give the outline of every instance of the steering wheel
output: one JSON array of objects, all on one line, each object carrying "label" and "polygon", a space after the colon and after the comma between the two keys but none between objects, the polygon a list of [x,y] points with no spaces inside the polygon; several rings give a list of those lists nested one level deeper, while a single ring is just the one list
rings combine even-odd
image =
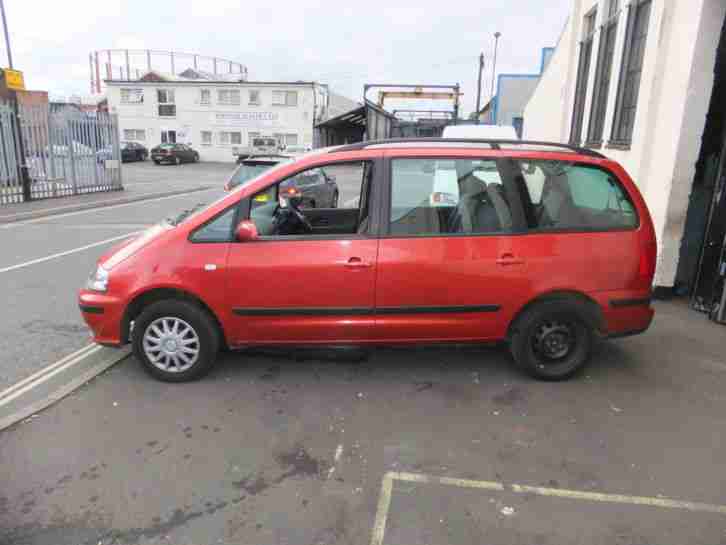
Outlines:
[{"label": "steering wheel", "polygon": [[304,234],[308,234],[313,232],[313,226],[304,214],[296,206],[289,202],[289,206],[293,212],[298,222],[302,226]]},{"label": "steering wheel", "polygon": [[308,234],[313,231],[312,225],[300,210],[288,201],[288,206],[285,207],[277,206],[273,214],[273,232],[277,235],[289,235]]}]

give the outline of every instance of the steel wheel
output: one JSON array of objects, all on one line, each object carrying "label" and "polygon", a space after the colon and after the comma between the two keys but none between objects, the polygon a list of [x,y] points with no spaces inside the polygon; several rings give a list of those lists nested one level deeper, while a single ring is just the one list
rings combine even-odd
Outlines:
[{"label": "steel wheel", "polygon": [[143,336],[143,347],[145,354],[152,365],[165,372],[180,373],[189,369],[199,360],[200,348],[200,342],[198,334],[190,324],[178,317],[161,317],[153,321],[146,329]]},{"label": "steel wheel", "polygon": [[552,299],[534,304],[521,315],[510,327],[510,349],[516,363],[523,369],[536,378],[543,380],[563,380],[569,378],[584,366],[589,360],[597,317],[593,317],[593,309],[578,300],[564,299]]},{"label": "steel wheel", "polygon": [[575,346],[576,338],[570,325],[560,321],[553,320],[541,323],[532,337],[533,349],[541,359],[544,365],[551,363],[560,361],[565,358],[574,350]]}]

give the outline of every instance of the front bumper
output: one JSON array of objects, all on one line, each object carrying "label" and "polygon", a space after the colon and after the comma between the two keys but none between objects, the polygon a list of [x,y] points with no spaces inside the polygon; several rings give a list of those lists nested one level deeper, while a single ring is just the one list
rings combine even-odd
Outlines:
[{"label": "front bumper", "polygon": [[116,296],[84,289],[80,289],[78,296],[78,305],[84,320],[92,332],[94,341],[100,344],[114,346],[119,346],[123,344],[121,332],[125,305]]}]

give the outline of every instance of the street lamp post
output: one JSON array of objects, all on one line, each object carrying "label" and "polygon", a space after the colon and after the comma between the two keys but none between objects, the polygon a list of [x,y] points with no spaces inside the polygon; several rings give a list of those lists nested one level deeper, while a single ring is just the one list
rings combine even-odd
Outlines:
[{"label": "street lamp post", "polygon": [[2,17],[2,21],[8,60],[8,67],[12,69],[13,65],[10,43],[9,33],[8,32],[7,23],[4,5],[4,0],[0,0],[0,10]]},{"label": "street lamp post", "polygon": [[[25,148],[23,140],[22,124],[19,110],[17,93],[14,91],[10,91],[9,96],[9,101],[11,104],[16,118],[17,132],[14,133],[19,156],[18,167],[18,172],[23,192],[23,199],[25,202],[30,201],[32,197],[31,190],[31,180],[25,156]],[[8,68],[13,69],[13,63],[6,15],[4,5],[4,1],[0,0],[0,14],[2,18],[3,28],[8,60]]]},{"label": "street lamp post", "polygon": [[497,31],[494,35],[495,39],[494,55],[493,59],[492,78],[491,82],[490,103],[494,98],[495,83],[496,71],[497,55],[498,41],[501,35],[501,33]]}]

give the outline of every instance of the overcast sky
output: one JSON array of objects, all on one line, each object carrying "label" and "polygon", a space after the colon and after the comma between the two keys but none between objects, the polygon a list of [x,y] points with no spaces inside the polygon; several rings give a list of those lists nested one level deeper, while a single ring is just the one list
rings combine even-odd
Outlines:
[{"label": "overcast sky", "polygon": [[[501,0],[415,1],[371,0],[352,2],[325,0],[278,0],[274,1],[216,0],[5,0],[15,67],[24,71],[28,88],[47,90],[56,95],[90,94],[88,52],[108,48],[146,48],[182,51],[229,58],[246,64],[251,80],[317,80],[331,85],[331,90],[360,101],[364,82],[462,84],[464,114],[472,110],[475,104],[477,57],[482,50],[488,58],[482,93],[485,103],[490,89],[494,31],[500,31],[497,73],[531,73],[539,71],[541,47],[556,45],[573,0]],[[4,41],[0,50],[0,63],[7,64]]]}]

